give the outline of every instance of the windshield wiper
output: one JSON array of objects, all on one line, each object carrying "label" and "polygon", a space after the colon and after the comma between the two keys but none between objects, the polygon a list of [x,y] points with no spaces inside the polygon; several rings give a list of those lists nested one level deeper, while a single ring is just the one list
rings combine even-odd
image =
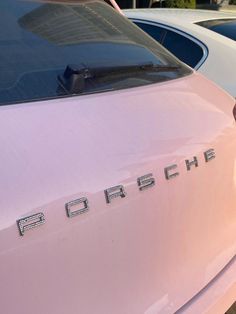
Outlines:
[{"label": "windshield wiper", "polygon": [[131,65],[120,66],[102,67],[94,68],[90,70],[93,75],[97,77],[99,76],[103,76],[109,74],[129,73],[142,71],[146,72],[147,71],[163,72],[170,71],[174,71],[179,69],[179,67],[175,66],[156,65],[151,62],[147,63]]},{"label": "windshield wiper", "polygon": [[101,77],[127,73],[152,72],[173,72],[178,70],[181,66],[173,66],[157,65],[150,62],[147,63],[138,64],[132,65],[118,66],[98,67],[94,67],[90,68],[83,64],[79,65],[68,65],[63,75],[58,76],[59,83],[68,93],[73,94],[77,94],[83,92],[85,87],[85,81],[88,79],[95,79]]}]

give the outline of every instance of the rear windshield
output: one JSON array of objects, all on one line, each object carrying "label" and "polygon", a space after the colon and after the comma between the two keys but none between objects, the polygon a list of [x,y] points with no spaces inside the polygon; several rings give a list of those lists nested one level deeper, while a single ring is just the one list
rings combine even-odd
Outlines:
[{"label": "rear windshield", "polygon": [[48,1],[0,0],[0,105],[22,102],[62,97],[114,90],[139,86],[179,78],[192,72],[184,65],[168,52],[104,1],[80,0],[76,1]]},{"label": "rear windshield", "polygon": [[224,36],[236,41],[236,18],[234,19],[218,19],[214,20],[204,21],[197,23],[196,24],[209,29]]}]

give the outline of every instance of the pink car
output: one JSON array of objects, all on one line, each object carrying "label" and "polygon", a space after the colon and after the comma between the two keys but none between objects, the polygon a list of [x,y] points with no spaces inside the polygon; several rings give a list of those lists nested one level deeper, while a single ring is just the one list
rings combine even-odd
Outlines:
[{"label": "pink car", "polygon": [[0,146],[1,223],[0,252],[0,308],[2,314],[132,314],[203,313],[222,314],[230,308],[236,299],[236,149],[235,100],[211,82],[182,63],[105,2],[97,0],[57,1],[38,1],[0,0],[0,104]]}]

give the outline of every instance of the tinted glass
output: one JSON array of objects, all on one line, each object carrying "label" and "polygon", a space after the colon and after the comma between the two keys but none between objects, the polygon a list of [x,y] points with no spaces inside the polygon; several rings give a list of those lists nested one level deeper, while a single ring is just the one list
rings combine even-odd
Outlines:
[{"label": "tinted glass", "polygon": [[159,42],[179,59],[188,65],[193,68],[197,65],[203,56],[203,51],[201,47],[190,39],[173,31],[168,30],[159,26],[147,24],[142,22],[136,22],[135,20],[135,24],[150,35],[152,37]]},{"label": "tinted glass", "polygon": [[198,23],[197,24],[204,27],[209,29],[224,36],[236,41],[236,19],[231,19],[227,20],[223,19],[221,20],[211,20]]},{"label": "tinted glass", "polygon": [[[190,74],[189,70],[182,65],[153,40],[144,34],[135,26],[103,1],[95,0],[61,1],[0,0],[0,104],[5,104],[26,101],[54,98],[77,94],[83,94],[113,90],[154,83],[176,78],[180,76]],[[150,66],[165,66],[165,71],[153,71]]]},{"label": "tinted glass", "polygon": [[140,22],[138,22],[134,21],[135,24],[148,34],[157,41],[161,43],[164,35],[166,31],[163,28]]},{"label": "tinted glass", "polygon": [[197,44],[191,40],[175,32],[170,31],[168,30],[165,36],[163,43],[162,43],[165,48],[172,52],[175,56],[188,65],[193,68],[196,66],[203,56],[203,51],[201,47]]}]

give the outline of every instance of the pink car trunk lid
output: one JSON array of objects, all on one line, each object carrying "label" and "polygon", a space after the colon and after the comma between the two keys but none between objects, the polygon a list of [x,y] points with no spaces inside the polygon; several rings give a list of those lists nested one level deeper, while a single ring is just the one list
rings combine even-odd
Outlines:
[{"label": "pink car trunk lid", "polygon": [[[235,250],[236,222],[236,187],[235,162],[236,140],[235,122],[232,112],[234,101],[197,73],[187,77],[165,83],[127,90],[47,101],[0,107],[0,140],[1,146],[0,163],[1,185],[1,234],[0,243],[1,265],[1,307],[4,313],[35,314],[95,313],[102,314],[173,313],[203,288],[233,257]],[[34,220],[43,223],[31,230],[18,228],[33,223],[26,220],[20,225],[15,221],[38,213],[43,213]]]}]

